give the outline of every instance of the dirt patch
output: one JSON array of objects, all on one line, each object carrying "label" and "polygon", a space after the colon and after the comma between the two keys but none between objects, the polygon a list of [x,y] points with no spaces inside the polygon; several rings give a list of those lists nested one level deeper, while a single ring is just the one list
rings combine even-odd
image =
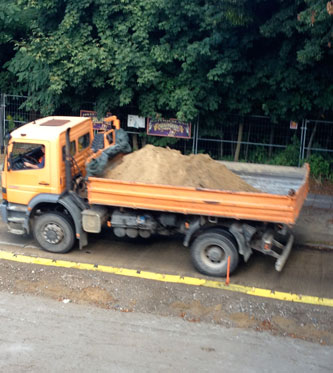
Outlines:
[{"label": "dirt patch", "polygon": [[124,156],[122,160],[115,163],[110,162],[109,166],[105,173],[104,177],[112,179],[130,182],[139,182],[151,184],[155,184],[201,188],[235,191],[260,192],[247,183],[241,178],[233,173],[222,164],[215,161],[206,154],[193,154],[186,156],[181,154],[179,151],[167,148],[156,147],[152,145],[146,145],[144,148]]},{"label": "dirt patch", "polygon": [[24,293],[28,293],[38,295],[42,295],[61,301],[63,301],[67,299],[71,301],[74,300],[78,303],[83,304],[92,304],[106,309],[110,303],[114,302],[114,298],[104,289],[94,286],[81,287],[73,286],[66,286],[60,281],[55,281],[51,283],[46,280],[39,280],[29,281],[21,280],[16,282],[16,287]]},{"label": "dirt patch", "polygon": [[309,185],[310,193],[314,194],[325,195],[333,195],[333,181],[327,180],[319,180],[312,178],[310,178],[310,183]]},{"label": "dirt patch", "polygon": [[295,322],[295,320],[286,318],[279,316],[274,316],[272,319],[272,323],[280,335],[281,334],[286,335],[290,337],[295,338],[306,340],[310,339],[319,341],[320,344],[332,344],[332,334],[328,331],[323,330],[319,330],[312,325],[314,324],[308,323],[309,324],[299,323]]}]

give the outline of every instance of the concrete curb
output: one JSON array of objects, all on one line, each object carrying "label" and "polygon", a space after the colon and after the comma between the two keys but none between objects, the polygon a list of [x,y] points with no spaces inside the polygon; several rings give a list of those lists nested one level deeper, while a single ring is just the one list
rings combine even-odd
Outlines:
[{"label": "concrete curb", "polygon": [[305,202],[304,206],[308,207],[312,207],[326,209],[333,209],[333,196],[326,195],[308,194],[307,198]]}]

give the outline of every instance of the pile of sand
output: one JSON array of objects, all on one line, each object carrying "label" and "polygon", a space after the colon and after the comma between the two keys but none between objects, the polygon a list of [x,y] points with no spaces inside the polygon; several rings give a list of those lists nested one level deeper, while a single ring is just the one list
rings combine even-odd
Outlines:
[{"label": "pile of sand", "polygon": [[184,156],[179,151],[168,148],[157,147],[147,144],[144,148],[124,156],[121,161],[111,161],[108,166],[104,175],[105,178],[133,182],[179,186],[236,191],[258,192],[258,190],[248,184],[222,164],[215,161],[206,154],[201,154]]}]

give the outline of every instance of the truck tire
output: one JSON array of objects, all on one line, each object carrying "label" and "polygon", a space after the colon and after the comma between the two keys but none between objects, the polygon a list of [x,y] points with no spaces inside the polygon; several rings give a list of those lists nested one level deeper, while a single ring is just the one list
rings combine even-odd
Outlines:
[{"label": "truck tire", "polygon": [[36,218],[33,229],[33,233],[36,240],[43,250],[54,253],[65,253],[71,250],[74,244],[75,240],[74,228],[70,218],[65,215],[61,213],[55,212],[47,213],[43,215]]},{"label": "truck tire", "polygon": [[221,230],[204,232],[195,239],[191,247],[191,256],[194,267],[201,273],[211,276],[226,276],[227,272],[227,265],[229,255],[230,257],[230,274],[236,269],[239,259],[239,255],[235,244],[228,233]]}]

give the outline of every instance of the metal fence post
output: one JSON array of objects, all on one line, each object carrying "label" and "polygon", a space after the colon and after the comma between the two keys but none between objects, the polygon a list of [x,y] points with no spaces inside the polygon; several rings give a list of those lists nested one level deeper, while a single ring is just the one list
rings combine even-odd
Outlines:
[{"label": "metal fence post", "polygon": [[198,114],[197,129],[196,127],[195,143],[195,150],[194,154],[198,154],[198,148],[199,132],[199,116]]},{"label": "metal fence post", "polygon": [[301,159],[303,162],[304,158],[306,144],[306,140],[307,128],[308,121],[306,118],[304,121],[304,131],[303,136],[302,153]]},{"label": "metal fence post", "polygon": [[303,143],[304,127],[304,119],[302,120],[301,129],[301,134],[300,143],[299,154],[298,167],[300,167],[301,166],[302,156]]},{"label": "metal fence post", "polygon": [[192,152],[194,155],[195,151],[195,144],[196,134],[196,130],[197,122],[193,125],[192,132]]},{"label": "metal fence post", "polygon": [[1,94],[0,97],[0,151],[2,155],[4,151],[4,147],[5,129],[5,94]]}]

